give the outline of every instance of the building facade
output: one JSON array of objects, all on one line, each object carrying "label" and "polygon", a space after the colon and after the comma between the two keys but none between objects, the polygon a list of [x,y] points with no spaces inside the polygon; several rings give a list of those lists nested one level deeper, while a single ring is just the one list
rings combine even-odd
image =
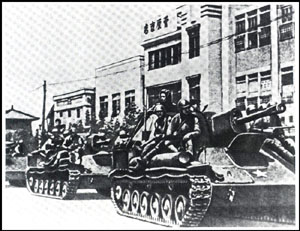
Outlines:
[{"label": "building facade", "polygon": [[58,95],[53,96],[54,106],[54,121],[58,118],[62,120],[60,121],[67,126],[71,123],[77,123],[81,120],[83,125],[88,125],[89,121],[95,116],[95,88],[85,88],[75,91],[66,93]]},{"label": "building facade", "polygon": [[262,103],[275,102],[285,102],[287,106],[286,113],[279,115],[286,125],[293,125],[293,110],[295,89],[293,77],[294,73],[295,47],[295,20],[293,7],[289,5],[261,5],[184,5],[170,12],[144,22],[142,32],[142,45],[144,49],[145,61],[145,84],[147,91],[147,102],[149,106],[155,103],[160,89],[165,88],[170,90],[175,103],[181,98],[200,100],[202,105],[208,104],[208,110],[218,112],[229,110],[235,106],[244,111],[251,103],[259,107]]},{"label": "building facade", "polygon": [[32,135],[32,128],[31,123],[34,121],[39,120],[39,118],[23,112],[18,110],[15,110],[13,106],[8,111],[7,109],[5,117],[6,121],[6,134],[10,133],[12,134],[16,132],[18,130],[25,130],[27,133]]},{"label": "building facade", "polygon": [[264,103],[278,103],[282,102],[286,103],[287,108],[286,112],[280,115],[282,121],[287,125],[294,125],[294,115],[295,87],[294,83],[295,57],[295,19],[294,10],[291,5],[268,5],[267,4],[257,6],[253,5],[245,6],[223,6],[222,25],[222,38],[230,37],[222,45],[223,96],[224,95],[223,103],[227,109],[236,106],[242,110],[252,104],[258,107]]},{"label": "building facade", "polygon": [[221,61],[221,43],[214,43],[209,46],[206,45],[221,38],[222,7],[218,5],[205,5],[201,6],[185,5],[175,9],[174,11],[166,13],[143,23],[142,38],[142,45],[144,49],[145,59],[145,84],[147,91],[147,100],[148,106],[153,105],[158,99],[158,94],[160,90],[164,88],[170,90],[173,102],[176,103],[180,98],[200,100],[202,105],[209,104],[209,110],[218,112],[222,111],[222,90],[220,87],[222,83]]},{"label": "building facade", "polygon": [[119,115],[124,116],[125,107],[134,104],[142,110],[143,106],[143,98],[144,60],[144,56],[136,56],[121,61],[100,67],[95,69],[96,75],[95,79],[96,89],[96,93],[97,97],[96,102],[96,110],[97,120],[100,117],[115,117]]}]

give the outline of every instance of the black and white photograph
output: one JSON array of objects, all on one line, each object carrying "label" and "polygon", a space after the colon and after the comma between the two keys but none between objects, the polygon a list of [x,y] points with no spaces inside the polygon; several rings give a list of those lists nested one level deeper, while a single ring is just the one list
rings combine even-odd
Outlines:
[{"label": "black and white photograph", "polygon": [[292,230],[299,229],[299,54],[299,2],[293,2],[36,2],[2,2],[2,229],[7,230],[79,230],[192,229],[196,230],[225,229],[229,230],[252,229],[269,229]]}]

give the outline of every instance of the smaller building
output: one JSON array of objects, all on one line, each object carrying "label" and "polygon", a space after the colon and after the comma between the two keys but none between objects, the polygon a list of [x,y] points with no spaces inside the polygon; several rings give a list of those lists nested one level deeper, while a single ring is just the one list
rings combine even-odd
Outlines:
[{"label": "smaller building", "polygon": [[21,111],[15,110],[12,105],[11,109],[7,110],[6,113],[6,134],[10,133],[12,134],[16,132],[18,130],[25,130],[28,134],[32,134],[32,130],[31,123],[33,121],[39,120],[39,117],[36,117],[29,114],[25,113]]},{"label": "smaller building", "polygon": [[89,125],[89,121],[95,116],[95,88],[83,88],[78,90],[58,95],[53,96],[54,106],[54,121],[58,118],[62,120],[60,121],[67,126],[71,123],[77,123],[81,120],[83,125]]},{"label": "smaller building", "polygon": [[103,66],[96,68],[96,80],[95,80],[97,91],[97,102],[96,104],[97,120],[100,116],[104,118],[108,116],[108,118],[120,116],[124,116],[125,111],[127,107],[135,104],[138,108],[143,109],[143,99],[144,95],[143,91],[144,79],[144,56],[137,55],[133,57]]}]

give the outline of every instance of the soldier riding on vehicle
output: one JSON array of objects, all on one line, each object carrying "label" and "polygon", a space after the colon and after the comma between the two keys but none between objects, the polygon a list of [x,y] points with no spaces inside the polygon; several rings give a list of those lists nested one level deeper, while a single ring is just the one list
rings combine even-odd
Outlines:
[{"label": "soldier riding on vehicle", "polygon": [[190,103],[186,100],[182,99],[177,103],[179,113],[178,113],[173,117],[169,126],[167,130],[166,136],[171,138],[165,142],[166,147],[173,152],[179,152],[182,146],[184,150],[192,156],[194,152],[195,138],[199,137],[201,133],[200,127],[199,120],[190,110]]},{"label": "soldier riding on vehicle", "polygon": [[152,157],[159,153],[159,152],[164,144],[164,142],[163,138],[165,137],[168,125],[170,121],[170,117],[166,115],[166,112],[164,106],[160,104],[157,104],[154,109],[154,111],[157,117],[152,128],[148,141],[145,142],[142,146],[143,150],[141,154],[141,157],[135,158],[131,161],[130,165],[133,165],[133,168],[138,168],[142,166],[144,166],[148,164]]}]

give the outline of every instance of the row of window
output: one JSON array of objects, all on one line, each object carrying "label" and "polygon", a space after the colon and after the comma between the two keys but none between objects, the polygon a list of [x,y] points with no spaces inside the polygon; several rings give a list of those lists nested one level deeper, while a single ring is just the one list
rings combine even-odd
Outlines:
[{"label": "row of window", "polygon": [[59,114],[59,115],[62,119],[64,117],[64,113],[68,113],[67,114],[68,117],[72,117],[72,111],[74,111],[75,112],[76,110],[76,114],[77,118],[80,118],[81,112],[80,108],[78,108],[74,110],[69,109],[71,110],[60,111]]},{"label": "row of window", "polygon": [[157,50],[149,52],[149,70],[150,70],[161,68],[170,65],[177,64],[181,62],[181,43],[175,45],[164,48]]},{"label": "row of window", "polygon": [[[120,114],[120,110],[121,106],[120,107],[120,102],[121,96],[120,98],[120,93],[114,93],[116,94],[112,94],[112,117],[114,117]],[[100,117],[103,118],[108,116],[108,96],[104,96],[100,97]],[[125,91],[125,102],[126,108],[134,103],[135,103],[135,90]]]},{"label": "row of window", "polygon": [[[161,68],[170,65],[177,64],[181,62],[181,43],[175,45],[149,52],[149,70],[150,70]],[[199,57],[200,53],[200,24],[198,24],[194,26],[186,29],[189,37],[189,58]]]},{"label": "row of window", "polygon": [[[238,52],[246,49],[250,49],[264,46],[270,44],[271,31],[270,28],[270,6],[268,5],[252,11],[248,12],[249,13],[239,15],[235,17],[236,21],[236,32],[237,36],[235,40],[235,51]],[[247,43],[247,48],[246,46]]]},{"label": "row of window", "polygon": [[[271,92],[272,86],[271,71],[264,71],[266,72],[254,73],[249,75],[245,75],[236,77],[236,89],[237,95],[236,106],[244,111],[245,107],[245,101],[247,101],[247,105],[253,104],[257,106],[258,104],[258,98],[260,99],[260,103],[268,103],[271,98]],[[292,66],[283,68],[281,70],[281,75],[282,101],[286,103],[293,103],[294,82],[293,79],[293,68]]]},{"label": "row of window", "polygon": [[[270,22],[271,24],[270,15],[270,6],[268,5],[244,14],[239,15],[235,17],[236,32],[235,45],[235,52],[239,52],[244,50],[253,48],[262,47],[271,43],[271,29]],[[294,38],[294,24],[295,23],[291,22],[293,18],[292,6],[287,6],[282,8],[282,21],[283,25],[280,25],[279,30],[279,38],[281,42],[288,39]]]}]

